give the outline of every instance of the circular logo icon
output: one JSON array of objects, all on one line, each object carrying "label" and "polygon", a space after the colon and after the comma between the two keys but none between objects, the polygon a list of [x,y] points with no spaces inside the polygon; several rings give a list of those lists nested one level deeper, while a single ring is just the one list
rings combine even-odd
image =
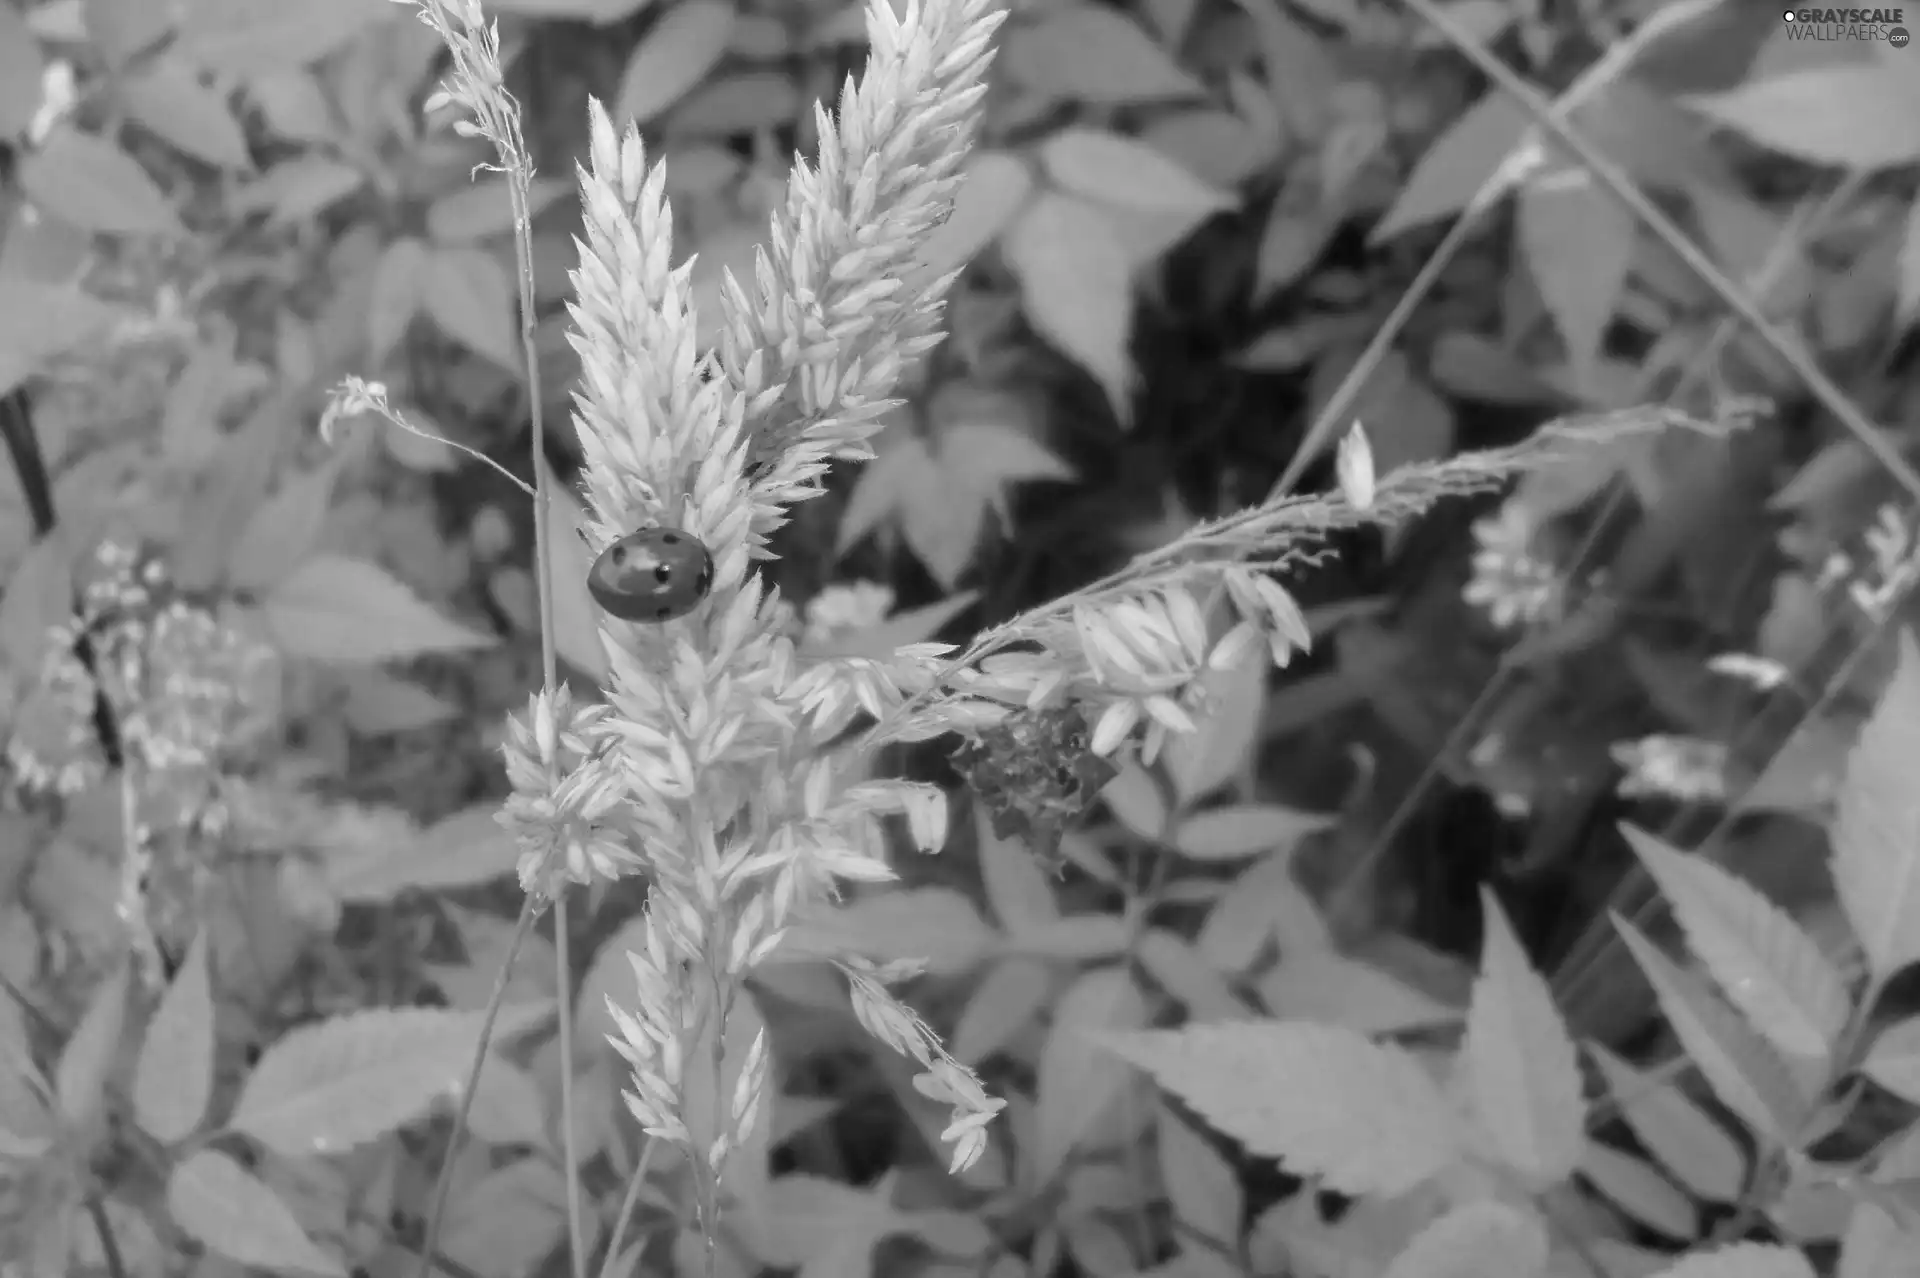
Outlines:
[{"label": "circular logo icon", "polygon": [[1794,11],[1790,10],[1786,10],[1783,15],[1785,21],[1790,23],[1796,21],[1796,15]]},{"label": "circular logo icon", "polygon": [[1910,42],[1910,34],[1906,28],[1895,26],[1888,33],[1888,43],[1895,49],[1905,48]]}]

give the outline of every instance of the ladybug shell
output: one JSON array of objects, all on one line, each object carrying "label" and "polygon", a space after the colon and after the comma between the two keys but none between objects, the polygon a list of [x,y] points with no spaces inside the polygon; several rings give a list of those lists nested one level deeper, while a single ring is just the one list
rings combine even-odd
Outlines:
[{"label": "ladybug shell", "polygon": [[596,558],[588,573],[588,593],[605,612],[626,621],[660,623],[687,615],[706,597],[712,583],[713,569],[711,555],[700,539],[678,529],[664,526],[640,529],[614,542]]}]

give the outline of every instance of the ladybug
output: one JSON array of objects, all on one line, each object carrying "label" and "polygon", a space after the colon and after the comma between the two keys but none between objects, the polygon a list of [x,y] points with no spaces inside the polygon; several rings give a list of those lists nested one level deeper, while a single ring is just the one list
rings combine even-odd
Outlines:
[{"label": "ladybug", "polygon": [[713,580],[713,563],[709,550],[698,537],[669,526],[653,526],[632,532],[610,545],[595,560],[588,573],[588,592],[603,611],[631,622],[659,623],[688,615],[708,594]]}]

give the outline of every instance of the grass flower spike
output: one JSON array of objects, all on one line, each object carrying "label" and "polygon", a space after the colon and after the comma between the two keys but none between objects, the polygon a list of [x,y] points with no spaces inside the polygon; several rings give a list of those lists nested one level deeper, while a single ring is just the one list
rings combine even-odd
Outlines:
[{"label": "grass flower spike", "polygon": [[[864,84],[844,91],[838,123],[823,118],[818,168],[798,164],[756,275],[756,302],[729,277],[722,350],[698,350],[688,265],[672,268],[672,223],[662,167],[649,168],[637,130],[620,134],[599,104],[591,106],[590,166],[580,175],[586,222],[572,312],[583,380],[575,401],[595,551],[647,523],[671,523],[703,541],[713,554],[711,596],[683,620],[641,627],[608,618],[601,637],[609,658],[606,717],[554,735],[536,705],[533,728],[516,728],[517,780],[541,781],[554,741],[578,737],[574,777],[540,800],[517,800],[530,830],[566,830],[541,836],[564,848],[567,876],[627,870],[587,832],[617,821],[652,879],[647,947],[630,955],[638,994],[632,1007],[613,1006],[617,1047],[633,1071],[627,1106],[647,1131],[686,1147],[701,1176],[704,1210],[713,1207],[721,1162],[757,1114],[766,1066],[764,1042],[750,1048],[728,1111],[700,1131],[685,1102],[685,1072],[721,1064],[690,1059],[704,1032],[717,1044],[743,975],[778,946],[799,909],[831,897],[838,882],[889,880],[878,821],[900,813],[923,850],[944,841],[944,797],[932,787],[864,779],[822,753],[830,732],[871,693],[851,667],[797,658],[794,613],[750,568],[791,503],[811,495],[834,456],[861,455],[903,367],[936,342],[946,277],[910,284],[918,243],[950,210],[999,16],[980,0],[894,10],[877,0],[867,14],[874,47]],[[885,987],[886,975],[844,963],[861,1022],[922,1065],[921,1090],[952,1105],[956,1166],[977,1158],[997,1103]]]}]

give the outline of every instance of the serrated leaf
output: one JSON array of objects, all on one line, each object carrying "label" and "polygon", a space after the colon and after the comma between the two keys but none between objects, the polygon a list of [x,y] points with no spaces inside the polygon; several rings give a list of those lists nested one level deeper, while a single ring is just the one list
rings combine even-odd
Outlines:
[{"label": "serrated leaf", "polygon": [[120,319],[121,312],[73,286],[43,283],[11,276],[0,276],[0,394],[5,394],[44,368],[50,360],[91,342]]},{"label": "serrated leaf", "polygon": [[1203,182],[1184,167],[1142,143],[1107,130],[1072,125],[1053,134],[1040,147],[1039,156],[1049,176],[1063,191],[1103,204],[1145,211],[1204,217],[1235,206],[1233,195]]},{"label": "serrated leaf", "polygon": [[1694,954],[1699,957],[1730,1000],[1779,1050],[1790,1055],[1826,1057],[1851,1014],[1851,1000],[1843,979],[1814,941],[1789,917],[1754,887],[1700,856],[1683,854],[1643,831],[1624,825],[1621,830],[1672,906]]},{"label": "serrated leaf", "polygon": [[1602,342],[1628,274],[1634,253],[1636,225],[1633,215],[1583,168],[1571,168],[1535,176],[1524,184],[1518,197],[1518,231],[1528,267],[1560,334],[1578,386],[1591,386],[1602,351]]},{"label": "serrated leaf", "polygon": [[1396,1046],[1374,1043],[1352,1030],[1303,1022],[1243,1022],[1146,1032],[1108,1040],[1113,1050],[1146,1071],[1220,1131],[1241,1141],[1252,1154],[1280,1159],[1295,1174],[1323,1177],[1326,1187],[1343,1193],[1395,1195],[1407,1192],[1453,1164],[1462,1153],[1449,1106],[1431,1077],[1411,1055]]},{"label": "serrated leaf", "polygon": [[1033,191],[1033,177],[1029,167],[1021,158],[1003,151],[976,151],[969,159],[949,217],[920,242],[919,256],[923,271],[938,274],[962,267],[1011,225]]},{"label": "serrated leaf", "polygon": [[1663,1013],[1686,1052],[1720,1101],[1760,1134],[1779,1145],[1790,1145],[1805,1120],[1806,1106],[1786,1068],[1768,1044],[1694,975],[1673,963],[1625,919],[1615,913],[1614,922],[1633,957],[1653,987]]},{"label": "serrated leaf", "polygon": [[1244,804],[1212,809],[1182,819],[1173,832],[1173,845],[1183,854],[1195,860],[1213,862],[1234,860],[1278,850],[1293,850],[1306,836],[1332,827],[1338,821],[1335,815],[1305,812],[1275,804]]},{"label": "serrated leaf", "polygon": [[515,872],[519,853],[513,838],[496,821],[497,804],[477,804],[438,821],[401,847],[378,845],[357,846],[327,860],[323,868],[329,886],[341,902],[387,903],[408,890],[439,891],[479,885]]},{"label": "serrated leaf", "polygon": [[1136,1029],[1146,1023],[1148,1009],[1137,985],[1123,965],[1089,969],[1063,992],[1056,1004],[1038,1068],[1036,1097],[1037,1109],[1033,1154],[1033,1173],[1042,1183],[1054,1174],[1104,1115],[1108,1106],[1121,1099],[1132,1079],[1130,1072],[1103,1047],[1104,1036]]},{"label": "serrated leaf", "polygon": [[1869,169],[1891,167],[1920,161],[1920,84],[1909,67],[1884,59],[1837,63],[1744,83],[1726,92],[1682,98],[1683,104],[1775,151],[1812,163]]},{"label": "serrated leaf", "polygon": [[1863,1062],[1863,1071],[1878,1084],[1913,1104],[1920,1104],[1920,1016],[1911,1016],[1882,1030],[1875,1039]]},{"label": "serrated leaf", "polygon": [[1850,755],[1832,830],[1832,867],[1839,898],[1873,972],[1884,981],[1900,968],[1920,960],[1920,787],[1913,785],[1912,761],[1920,756],[1920,654],[1910,633],[1901,632],[1896,670]]},{"label": "serrated leaf", "polygon": [[1028,205],[1005,235],[1003,246],[1009,267],[1020,281],[1026,312],[1040,333],[1094,377],[1105,391],[1115,414],[1124,425],[1131,420],[1130,397],[1134,378],[1128,346],[1132,323],[1131,270],[1127,252],[1097,206],[1064,194],[1045,193]]},{"label": "serrated leaf", "polygon": [[0,6],[0,138],[13,138],[26,133],[42,102],[44,61],[38,42],[25,22],[12,6]]},{"label": "serrated leaf", "polygon": [[1202,97],[1206,88],[1120,10],[1094,5],[1074,5],[1051,12],[1032,27],[1008,33],[1003,59],[1008,77],[1016,84],[1060,97],[1093,104],[1119,105]]},{"label": "serrated leaf", "polygon": [[323,4],[291,3],[286,0],[186,0],[174,52],[195,67],[247,74],[309,65],[324,58],[376,24],[400,16],[394,6],[384,0],[329,0]]},{"label": "serrated leaf", "polygon": [[488,1278],[514,1278],[535,1273],[566,1236],[565,1180],[552,1159],[527,1157],[472,1178],[450,1202],[440,1249],[448,1259]]},{"label": "serrated leaf", "polygon": [[369,1010],[293,1029],[272,1046],[247,1078],[228,1126],[291,1158],[342,1153],[394,1131],[422,1115],[436,1100],[457,1096],[470,1068],[484,1019],[481,1013],[412,1008]]},{"label": "serrated leaf", "polygon": [[1499,1157],[1536,1187],[1546,1187],[1569,1176],[1578,1164],[1585,1144],[1585,1106],[1575,1048],[1545,980],[1534,970],[1491,890],[1482,888],[1484,939],[1480,976],[1475,983],[1462,1050],[1478,1118]]},{"label": "serrated leaf", "polygon": [[433,248],[427,255],[420,307],[449,335],[510,373],[521,369],[521,350],[515,324],[515,292],[505,270],[491,254],[477,249],[441,246]]},{"label": "serrated leaf", "polygon": [[182,227],[164,195],[138,163],[111,141],[61,125],[37,148],[22,155],[16,175],[23,191],[38,208],[85,231],[108,234],[172,234]]},{"label": "serrated leaf", "polygon": [[128,987],[128,969],[122,962],[95,989],[84,1013],[60,1053],[54,1076],[56,1098],[62,1116],[71,1127],[88,1128],[101,1111],[107,1086],[123,1041]]},{"label": "serrated leaf", "polygon": [[443,618],[382,569],[368,562],[321,554],[298,565],[262,602],[262,609],[276,642],[290,655],[322,661],[353,663],[406,659],[429,653],[467,651],[492,645],[494,640]]},{"label": "serrated leaf", "polygon": [[629,120],[645,125],[699,84],[724,56],[735,19],[735,6],[725,0],[685,0],[663,13],[635,48],[625,68],[613,117],[617,125]]},{"label": "serrated leaf", "polygon": [[135,1118],[147,1132],[166,1144],[186,1139],[205,1118],[212,1091],[215,1040],[214,1011],[210,980],[208,945],[204,931],[197,937],[162,998],[146,1030],[133,1083],[132,1096]]},{"label": "serrated leaf", "polygon": [[163,59],[120,85],[118,91],[131,119],[180,151],[217,168],[240,169],[251,167],[251,158],[245,134],[222,93],[203,84],[194,72],[178,62]]},{"label": "serrated leaf", "polygon": [[1545,1230],[1535,1217],[1498,1201],[1480,1201],[1458,1206],[1422,1229],[1388,1267],[1381,1278],[1490,1278],[1495,1275],[1529,1278],[1544,1271],[1550,1250]]},{"label": "serrated leaf", "polygon": [[1668,1172],[1699,1197],[1719,1203],[1738,1200],[1745,1178],[1746,1159],[1732,1136],[1669,1082],[1643,1074],[1596,1043],[1588,1047],[1629,1129]]},{"label": "serrated leaf", "polygon": [[288,574],[292,573],[317,543],[332,503],[335,482],[341,466],[338,456],[329,456],[314,470],[292,477],[255,510],[230,549],[226,572],[227,584],[246,591],[262,594],[271,592]]},{"label": "serrated leaf", "polygon": [[289,1207],[276,1193],[225,1153],[204,1148],[190,1155],[172,1170],[167,1183],[167,1206],[175,1224],[210,1250],[239,1264],[283,1272],[345,1276],[347,1271],[338,1259],[322,1251],[303,1230]]},{"label": "serrated leaf", "polygon": [[1738,1243],[1712,1251],[1692,1254],[1659,1273],[1655,1278],[1816,1278],[1815,1271],[1802,1253],[1790,1248],[1756,1243]]}]

